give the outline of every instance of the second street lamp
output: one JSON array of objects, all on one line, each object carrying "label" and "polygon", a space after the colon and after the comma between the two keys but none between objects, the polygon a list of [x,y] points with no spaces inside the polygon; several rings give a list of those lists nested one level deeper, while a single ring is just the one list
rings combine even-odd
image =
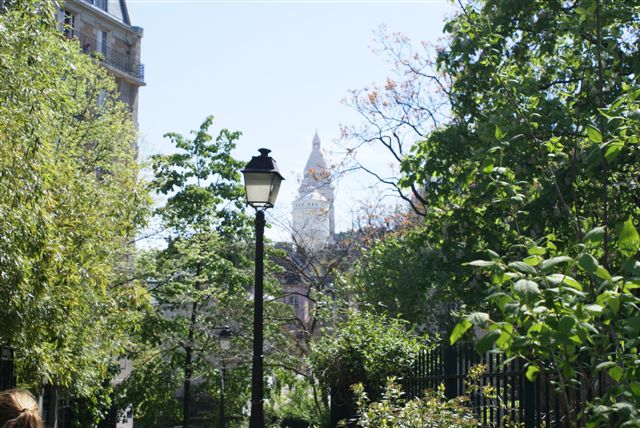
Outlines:
[{"label": "second street lamp", "polygon": [[252,390],[251,401],[250,428],[264,428],[263,395],[263,310],[264,244],[265,210],[274,206],[281,183],[284,179],[279,172],[275,160],[269,156],[270,149],[259,148],[260,156],[254,156],[242,171],[244,178],[246,192],[247,204],[253,207],[256,211],[255,227],[256,239],[255,265],[254,306],[254,320],[253,331],[254,335],[252,367]]}]

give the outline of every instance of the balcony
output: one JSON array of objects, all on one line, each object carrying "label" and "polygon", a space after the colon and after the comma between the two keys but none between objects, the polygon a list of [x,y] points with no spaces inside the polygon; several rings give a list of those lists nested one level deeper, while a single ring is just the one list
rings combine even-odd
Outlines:
[{"label": "balcony", "polygon": [[105,64],[109,65],[141,81],[144,81],[144,65],[133,61],[130,54],[109,47],[104,42],[100,42],[95,38],[76,31],[70,31],[66,33],[68,37],[79,40],[82,51],[87,54],[98,54],[98,58]]}]

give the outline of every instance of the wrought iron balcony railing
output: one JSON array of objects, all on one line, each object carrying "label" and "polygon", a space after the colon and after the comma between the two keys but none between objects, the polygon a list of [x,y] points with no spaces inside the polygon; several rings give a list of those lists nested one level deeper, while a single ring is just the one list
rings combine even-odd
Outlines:
[{"label": "wrought iron balcony railing", "polygon": [[130,54],[111,48],[104,42],[99,41],[93,37],[87,35],[74,30],[69,32],[68,30],[64,32],[69,37],[79,40],[82,51],[87,54],[98,54],[101,61],[118,69],[126,73],[139,80],[144,81],[144,64],[133,61]]}]

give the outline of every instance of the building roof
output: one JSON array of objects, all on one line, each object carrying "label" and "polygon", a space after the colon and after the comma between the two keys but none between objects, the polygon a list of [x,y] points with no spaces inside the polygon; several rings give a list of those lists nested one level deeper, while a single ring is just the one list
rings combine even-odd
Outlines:
[{"label": "building roof", "polygon": [[300,194],[305,194],[311,189],[322,187],[326,185],[331,186],[330,181],[330,171],[321,150],[321,143],[317,132],[316,130],[312,142],[312,150],[305,166],[302,183],[299,190]]}]

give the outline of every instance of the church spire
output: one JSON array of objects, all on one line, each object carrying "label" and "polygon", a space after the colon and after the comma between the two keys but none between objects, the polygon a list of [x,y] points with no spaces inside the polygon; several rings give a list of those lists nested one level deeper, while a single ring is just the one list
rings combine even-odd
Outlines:
[{"label": "church spire", "polygon": [[[334,187],[332,183],[331,171],[322,153],[320,139],[316,128],[312,141],[312,149],[304,169],[301,183],[299,189],[298,201],[302,201],[306,197],[317,191],[321,197],[325,199],[328,205],[328,209],[323,215],[328,216],[330,237],[335,233],[334,208],[334,199],[335,201]],[[297,218],[303,216],[299,206],[297,210],[294,205],[294,214]]]}]

